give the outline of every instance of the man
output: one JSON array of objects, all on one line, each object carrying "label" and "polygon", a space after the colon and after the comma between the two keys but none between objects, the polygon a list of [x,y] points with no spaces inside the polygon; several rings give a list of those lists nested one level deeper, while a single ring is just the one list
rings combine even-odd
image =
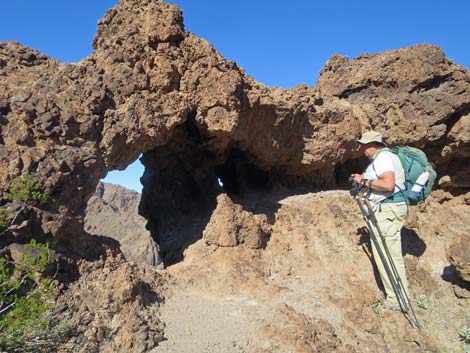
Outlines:
[{"label": "man", "polygon": [[[360,144],[360,149],[371,162],[363,174],[353,174],[354,181],[370,189],[369,199],[379,227],[384,238],[392,259],[407,295],[409,295],[401,244],[401,229],[406,219],[408,212],[408,208],[401,190],[405,189],[405,177],[403,168],[398,157],[386,148],[380,133],[375,131],[364,132],[361,139],[356,141]],[[379,256],[374,242],[372,240],[372,251],[385,290],[386,298],[383,304],[385,308],[397,311],[401,310],[395,293]],[[377,241],[383,253],[385,254],[382,243],[375,225],[372,225]]]}]

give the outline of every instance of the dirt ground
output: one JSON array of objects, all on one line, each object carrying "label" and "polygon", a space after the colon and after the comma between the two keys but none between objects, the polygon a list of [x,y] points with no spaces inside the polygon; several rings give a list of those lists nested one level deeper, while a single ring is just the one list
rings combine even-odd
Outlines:
[{"label": "dirt ground", "polygon": [[[354,201],[345,190],[293,195],[258,195],[243,205],[254,213],[258,210],[276,210],[267,217],[271,220],[271,236],[264,249],[250,249],[243,246],[223,247],[207,243],[202,239],[189,246],[184,253],[184,260],[164,270],[171,277],[170,292],[161,308],[160,319],[164,324],[164,341],[151,353],[168,352],[232,353],[294,352],[463,352],[464,344],[459,338],[459,330],[470,321],[469,287],[457,279],[445,255],[446,245],[453,234],[466,230],[465,213],[461,199],[445,203],[431,202],[423,208],[413,210],[403,234],[403,245],[413,304],[423,328],[422,332],[413,329],[402,314],[383,309],[379,303],[383,295],[379,288],[380,283],[374,275],[374,264],[369,257],[368,238],[363,231],[364,225]],[[436,224],[445,213],[454,218],[451,231],[447,232]]]}]

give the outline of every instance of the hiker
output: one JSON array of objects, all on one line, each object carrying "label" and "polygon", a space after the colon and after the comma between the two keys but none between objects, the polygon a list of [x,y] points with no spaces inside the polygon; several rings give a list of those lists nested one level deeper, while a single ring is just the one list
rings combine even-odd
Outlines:
[{"label": "hiker", "polygon": [[[401,229],[406,219],[408,212],[408,207],[402,191],[405,187],[405,175],[399,157],[387,149],[380,133],[375,131],[369,131],[362,134],[361,139],[357,140],[360,145],[360,150],[369,159],[370,163],[363,174],[351,174],[354,181],[370,191],[368,198],[372,206],[379,227],[384,238],[401,281],[408,297],[409,295],[401,243]],[[383,304],[386,309],[401,311],[397,297],[377,251],[376,244],[381,247],[382,252],[384,252],[382,241],[378,239],[371,242],[373,255],[385,290],[386,298]],[[379,237],[379,232],[372,223],[373,232],[372,236]]]}]

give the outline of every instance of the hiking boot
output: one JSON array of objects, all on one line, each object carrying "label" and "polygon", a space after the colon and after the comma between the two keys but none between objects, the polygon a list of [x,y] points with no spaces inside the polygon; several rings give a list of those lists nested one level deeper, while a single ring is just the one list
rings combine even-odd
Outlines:
[{"label": "hiking boot", "polygon": [[385,309],[393,311],[402,312],[402,310],[400,306],[397,301],[388,299],[385,299],[382,304],[382,307]]}]

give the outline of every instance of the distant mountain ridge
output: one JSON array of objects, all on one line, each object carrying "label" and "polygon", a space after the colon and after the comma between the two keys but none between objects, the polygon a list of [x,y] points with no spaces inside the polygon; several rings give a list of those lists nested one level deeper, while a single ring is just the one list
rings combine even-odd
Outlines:
[{"label": "distant mountain ridge", "polygon": [[105,236],[115,239],[121,244],[121,249],[127,259],[139,263],[144,263],[153,266],[159,266],[161,263],[158,253],[158,246],[152,238],[150,232],[145,228],[146,220],[138,214],[138,210],[141,194],[118,185],[100,182],[94,195],[89,199],[85,219],[85,230],[89,233],[96,235]]}]

